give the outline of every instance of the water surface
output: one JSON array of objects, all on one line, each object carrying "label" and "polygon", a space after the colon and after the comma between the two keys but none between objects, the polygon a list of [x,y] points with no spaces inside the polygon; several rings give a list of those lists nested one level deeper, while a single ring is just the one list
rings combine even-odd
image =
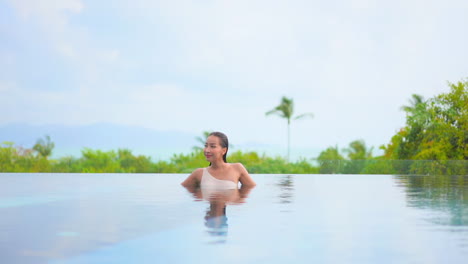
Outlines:
[{"label": "water surface", "polygon": [[225,194],[231,198],[208,199],[179,185],[187,174],[0,174],[0,263],[221,263],[283,263],[287,262],[303,263],[464,263],[468,256],[468,176],[320,175],[252,175],[258,185],[243,198],[232,194]]}]

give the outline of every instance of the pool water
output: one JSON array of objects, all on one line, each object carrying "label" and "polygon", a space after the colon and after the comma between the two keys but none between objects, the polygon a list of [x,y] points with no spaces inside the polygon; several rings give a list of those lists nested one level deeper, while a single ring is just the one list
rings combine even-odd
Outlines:
[{"label": "pool water", "polygon": [[402,176],[380,175],[251,175],[258,184],[254,189],[243,192],[209,195],[198,190],[190,191],[179,185],[187,174],[5,174],[0,174],[0,263],[200,263],[465,263],[468,258],[468,176]]}]

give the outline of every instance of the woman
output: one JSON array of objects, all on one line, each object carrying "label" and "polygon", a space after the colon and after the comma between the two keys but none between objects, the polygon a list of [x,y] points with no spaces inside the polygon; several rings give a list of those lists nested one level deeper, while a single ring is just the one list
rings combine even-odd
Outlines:
[{"label": "woman", "polygon": [[207,138],[204,149],[204,154],[208,162],[210,162],[210,166],[206,168],[199,168],[192,172],[185,181],[181,183],[184,187],[189,188],[201,187],[202,189],[206,188],[225,189],[237,189],[239,181],[243,187],[254,187],[256,184],[250,176],[244,166],[240,163],[227,163],[226,158],[228,150],[228,139],[226,135],[220,132],[213,132]]}]

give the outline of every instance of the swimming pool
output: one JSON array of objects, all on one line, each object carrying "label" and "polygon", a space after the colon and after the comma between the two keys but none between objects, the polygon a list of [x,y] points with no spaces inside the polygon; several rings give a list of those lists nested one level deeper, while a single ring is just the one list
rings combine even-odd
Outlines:
[{"label": "swimming pool", "polygon": [[468,257],[468,176],[318,175],[252,175],[258,184],[245,199],[230,202],[223,208],[188,191],[179,184],[187,174],[5,174],[0,174],[0,263],[100,263],[344,263],[464,263]]}]

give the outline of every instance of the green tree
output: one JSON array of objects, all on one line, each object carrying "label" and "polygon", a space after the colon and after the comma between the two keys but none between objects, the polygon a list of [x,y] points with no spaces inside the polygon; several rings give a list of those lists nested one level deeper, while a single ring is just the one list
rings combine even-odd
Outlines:
[{"label": "green tree", "polygon": [[174,166],[175,170],[174,172],[183,173],[189,173],[198,168],[202,167],[206,167],[208,164],[202,150],[196,150],[195,151],[187,154],[175,154],[170,158],[171,162]]},{"label": "green tree", "polygon": [[366,165],[367,160],[372,158],[372,148],[368,149],[364,141],[362,140],[355,140],[350,143],[348,148],[343,150],[348,153],[349,162],[347,161],[344,169],[344,173],[358,174],[362,172],[362,171]]},{"label": "green tree", "polygon": [[349,148],[344,149],[346,150],[344,151],[348,153],[348,158],[351,160],[366,160],[372,158],[372,150],[373,148],[368,149],[364,141],[365,140],[354,140],[356,141],[352,141],[349,145]]},{"label": "green tree", "polygon": [[33,155],[34,150],[25,148],[19,146],[15,147],[13,142],[4,142],[2,147],[0,145],[0,172],[49,172],[51,169],[50,162],[45,158],[41,156],[37,156]]},{"label": "green tree", "polygon": [[87,148],[82,151],[82,157],[80,160],[82,167],[82,172],[93,173],[108,173],[123,172],[120,167],[120,165],[118,161],[118,157],[115,151],[109,151],[107,152],[99,150],[94,150]]},{"label": "green tree", "polygon": [[459,160],[468,160],[468,79],[463,82],[459,82],[455,84],[448,83],[451,89],[450,93],[442,94],[433,99],[431,112],[434,118],[434,124],[428,134],[427,141],[432,140],[436,140],[438,136],[444,139],[450,147],[446,148],[448,159]]},{"label": "green tree", "polygon": [[79,173],[83,171],[79,159],[76,158],[71,156],[64,156],[66,157],[61,157],[61,158],[54,162],[54,164],[52,168],[52,172],[63,173]]},{"label": "green tree", "polygon": [[0,145],[0,172],[13,172],[14,170],[14,166],[16,155],[16,150],[13,146],[14,142],[3,142],[1,147]]},{"label": "green tree", "polygon": [[423,96],[417,94],[413,94],[410,100],[409,99],[410,105],[408,106],[402,106],[401,109],[411,116],[413,115],[417,115],[419,111],[420,105],[424,103],[424,99]]},{"label": "green tree", "polygon": [[406,113],[406,126],[399,131],[396,135],[392,137],[391,142],[383,148],[385,152],[385,157],[403,160],[432,160],[438,162],[421,162],[401,163],[397,169],[398,173],[434,174],[457,173],[465,173],[467,168],[455,169],[445,161],[450,160],[468,160],[468,81],[464,80],[455,84],[449,83],[450,91],[424,101],[420,96],[413,95],[412,105],[401,107]]},{"label": "green tree", "polygon": [[343,172],[344,161],[344,157],[340,154],[337,146],[335,147],[329,147],[325,150],[321,152],[317,158],[320,168],[319,167],[319,172],[325,174],[332,174],[339,173]]},{"label": "green tree", "polygon": [[49,135],[47,135],[46,134],[45,139],[39,138],[36,142],[36,143],[33,147],[33,149],[39,153],[40,155],[46,159],[52,154],[52,151],[55,146],[55,143],[52,142]]},{"label": "green tree", "polygon": [[119,149],[117,155],[118,153],[118,160],[120,164],[120,168],[125,172],[140,173],[150,172],[151,165],[151,161],[149,157],[144,156],[140,155],[138,156],[134,156],[131,151],[132,150],[126,149]]},{"label": "green tree", "polygon": [[280,104],[273,109],[267,112],[266,113],[267,116],[273,114],[275,114],[287,120],[287,130],[288,128],[287,135],[288,144],[287,147],[287,161],[289,161],[290,155],[290,126],[291,120],[295,120],[307,117],[313,117],[313,113],[306,113],[293,117],[294,109],[294,104],[293,99],[282,96]]},{"label": "green tree", "polygon": [[365,163],[365,167],[361,170],[360,174],[397,174],[396,170],[395,169],[395,160],[388,160],[383,156],[379,156],[381,157],[375,157],[366,161]]}]

